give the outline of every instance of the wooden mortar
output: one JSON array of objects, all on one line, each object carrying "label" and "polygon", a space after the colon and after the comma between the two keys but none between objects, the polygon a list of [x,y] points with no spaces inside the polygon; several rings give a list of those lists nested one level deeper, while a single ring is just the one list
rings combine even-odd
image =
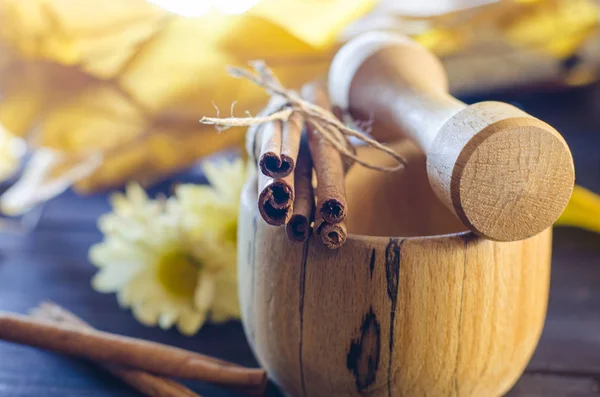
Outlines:
[{"label": "wooden mortar", "polygon": [[372,135],[380,141],[405,135],[414,140],[427,155],[427,166],[429,181],[438,197],[454,212],[469,229],[486,238],[501,241],[516,241],[532,236],[550,227],[562,213],[569,200],[574,183],[574,168],[571,153],[564,139],[554,128],[511,105],[499,102],[482,102],[469,106],[449,95],[447,78],[441,62],[432,53],[406,37],[380,32],[369,32],[348,42],[335,56],[329,73],[329,93],[333,103],[350,111],[351,115],[360,120],[374,119]]},{"label": "wooden mortar", "polygon": [[[437,199],[428,182],[424,154],[411,143],[404,141],[395,145],[395,149],[409,160],[404,172],[385,173],[354,166],[347,178],[349,236],[344,246],[337,250],[329,250],[311,238],[304,244],[290,243],[283,228],[268,226],[257,213],[256,179],[248,181],[243,194],[239,218],[238,239],[239,288],[243,323],[249,341],[259,361],[274,382],[290,397],[387,396],[500,396],[509,390],[523,372],[535,348],[543,326],[548,296],[551,244],[551,228],[526,240],[503,243],[484,239],[465,229],[459,220]],[[384,164],[383,155],[362,147],[361,155]]]}]

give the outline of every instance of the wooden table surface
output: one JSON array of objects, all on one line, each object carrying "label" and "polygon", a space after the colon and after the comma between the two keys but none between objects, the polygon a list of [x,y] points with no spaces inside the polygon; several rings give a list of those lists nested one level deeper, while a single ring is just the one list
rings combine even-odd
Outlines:
[{"label": "wooden table surface", "polygon": [[[70,192],[47,204],[38,227],[28,236],[3,235],[0,239],[0,309],[22,313],[48,298],[68,308],[92,324],[105,330],[169,344],[252,366],[257,365],[245,340],[241,325],[235,322],[219,326],[206,326],[193,338],[184,337],[176,332],[146,328],[138,324],[128,312],[119,309],[114,295],[97,294],[90,288],[90,280],[96,269],[87,261],[87,249],[102,238],[95,225],[97,216],[109,210],[106,195],[82,198]],[[600,395],[600,235],[575,229],[563,228],[555,230],[553,250],[551,296],[545,328],[537,350],[524,375],[508,395],[512,397],[562,396],[583,397]],[[85,362],[30,348],[0,342],[0,396],[20,397],[121,396],[138,396],[135,392]],[[566,92],[497,97],[492,99],[515,101],[527,111],[547,121],[561,131],[570,145],[575,158],[578,183],[600,193],[600,87],[590,87]],[[189,386],[204,396],[221,397],[236,395],[201,383],[189,382]],[[168,189],[168,184],[163,184],[162,189]],[[270,395],[279,396],[274,390]]]}]

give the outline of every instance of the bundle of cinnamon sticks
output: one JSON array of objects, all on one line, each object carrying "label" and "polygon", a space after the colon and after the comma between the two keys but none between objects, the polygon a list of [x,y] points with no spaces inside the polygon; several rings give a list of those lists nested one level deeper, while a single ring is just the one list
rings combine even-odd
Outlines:
[{"label": "bundle of cinnamon sticks", "polygon": [[44,303],[32,311],[31,316],[0,312],[0,340],[32,346],[89,360],[148,397],[200,397],[195,392],[168,378],[171,377],[193,379],[215,384],[251,396],[261,396],[265,394],[266,386],[266,373],[261,369],[247,368],[215,358],[173,347],[96,330],[65,309],[52,303]]},{"label": "bundle of cinnamon sticks", "polygon": [[[246,117],[202,117],[201,123],[216,126],[220,131],[233,127],[249,127],[246,144],[248,155],[255,163],[258,170],[258,205],[261,216],[269,225],[284,226],[291,241],[305,242],[313,229],[318,241],[330,249],[340,248],[346,240],[347,234],[346,222],[347,210],[344,176],[353,162],[374,170],[392,172],[404,168],[406,161],[401,155],[365,134],[344,124],[340,119],[340,114],[332,109],[323,84],[314,83],[304,86],[301,95],[284,87],[263,61],[251,61],[254,72],[241,68],[233,67],[227,69],[232,77],[245,79],[264,89],[272,99],[260,115]],[[349,136],[373,148],[396,161],[394,166],[382,166],[359,158],[349,140]]]},{"label": "bundle of cinnamon sticks", "polygon": [[[347,209],[344,177],[348,167],[339,151],[320,134],[316,126],[309,120],[304,120],[300,113],[293,113],[287,121],[277,120],[256,126],[251,132],[250,156],[257,161],[258,177],[258,209],[263,219],[270,225],[279,226],[285,225],[286,233],[291,241],[302,242],[308,238],[314,220],[314,232],[318,241],[330,249],[340,248],[345,242],[347,235],[346,223]],[[330,103],[323,84],[312,83],[303,86],[301,98],[331,112]],[[267,108],[275,108],[281,100],[275,95]],[[349,142],[344,138],[340,144],[349,147]],[[316,181],[316,189],[313,188],[313,167]]]}]

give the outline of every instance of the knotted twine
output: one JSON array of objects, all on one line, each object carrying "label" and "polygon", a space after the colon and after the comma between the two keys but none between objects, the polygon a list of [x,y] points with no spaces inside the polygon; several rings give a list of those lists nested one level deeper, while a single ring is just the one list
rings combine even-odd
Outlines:
[{"label": "knotted twine", "polygon": [[[204,117],[199,121],[204,124],[215,125],[220,130],[232,127],[251,127],[248,133],[256,133],[256,126],[275,121],[287,122],[291,115],[296,112],[300,114],[306,122],[312,124],[316,132],[346,158],[356,162],[369,169],[391,172],[403,169],[407,162],[403,157],[391,149],[364,134],[345,125],[330,111],[305,100],[295,91],[286,89],[279,81],[263,61],[254,61],[250,63],[256,73],[242,68],[229,67],[228,72],[232,77],[245,79],[264,89],[272,97],[281,97],[284,104],[275,108],[268,108],[256,117]],[[381,166],[359,159],[347,138],[353,137],[393,158],[397,164],[393,166]]]}]

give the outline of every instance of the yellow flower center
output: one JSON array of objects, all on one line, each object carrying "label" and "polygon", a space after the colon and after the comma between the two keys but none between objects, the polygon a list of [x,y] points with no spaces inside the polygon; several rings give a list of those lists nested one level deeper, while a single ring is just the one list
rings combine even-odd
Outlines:
[{"label": "yellow flower center", "polygon": [[168,293],[178,298],[192,299],[196,288],[199,268],[198,264],[190,256],[180,252],[175,251],[162,256],[158,263],[157,276],[159,281]]}]

